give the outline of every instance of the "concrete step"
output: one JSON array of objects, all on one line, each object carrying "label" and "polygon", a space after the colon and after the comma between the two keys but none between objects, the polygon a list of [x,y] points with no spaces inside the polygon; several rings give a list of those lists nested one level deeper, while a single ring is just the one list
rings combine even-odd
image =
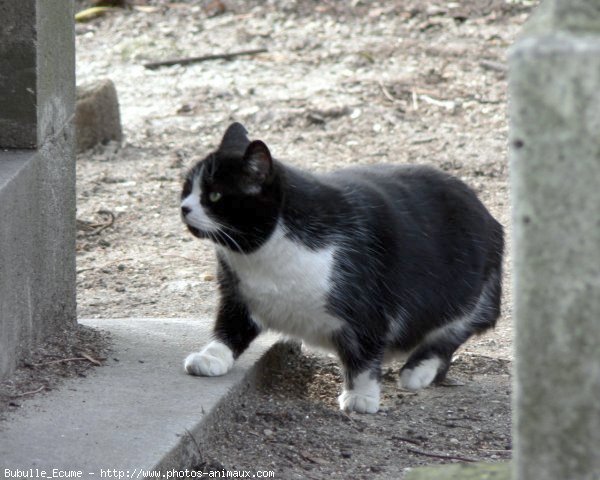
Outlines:
[{"label": "concrete step", "polygon": [[82,471],[80,478],[108,478],[119,478],[118,472],[123,472],[122,478],[145,478],[140,472],[188,468],[201,461],[197,446],[201,438],[202,430],[219,403],[235,388],[248,381],[253,366],[277,339],[276,335],[262,335],[236,362],[231,372],[222,377],[193,377],[182,371],[183,360],[187,354],[197,350],[208,341],[213,321],[206,319],[125,318],[117,319],[81,320],[80,323],[111,332],[114,348],[105,366],[94,369],[86,378],[69,380],[56,390],[32,399],[0,425],[0,478],[8,478],[5,471],[34,469],[33,474],[45,470],[50,477],[52,471]]}]

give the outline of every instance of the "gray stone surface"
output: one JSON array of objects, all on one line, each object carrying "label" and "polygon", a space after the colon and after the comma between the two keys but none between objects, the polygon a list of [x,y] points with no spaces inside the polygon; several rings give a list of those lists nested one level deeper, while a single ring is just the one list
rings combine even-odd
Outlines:
[{"label": "gray stone surface", "polygon": [[33,326],[33,310],[29,301],[33,286],[34,266],[31,256],[20,254],[24,252],[32,252],[34,248],[33,239],[28,231],[35,218],[29,208],[28,190],[35,185],[26,181],[33,176],[33,166],[36,162],[30,152],[0,153],[0,220],[0,282],[0,379],[5,377],[13,370],[19,350],[19,340],[27,337]]},{"label": "gray stone surface", "polygon": [[515,479],[522,480],[536,478],[547,480],[600,480],[600,353],[600,168],[600,37],[591,34],[600,24],[598,1],[555,1],[549,2],[550,11],[537,18],[537,30],[545,22],[565,28],[554,34],[528,35],[514,47],[510,55],[510,162],[513,210],[514,245],[513,262],[516,359],[515,418]]},{"label": "gray stone surface", "polygon": [[449,465],[434,467],[428,467],[415,469],[406,475],[406,480],[511,480],[510,464],[506,463],[494,464],[482,464],[466,465],[467,464],[454,465]]},{"label": "gray stone surface", "polygon": [[0,88],[0,148],[34,148],[43,145],[46,139],[60,134],[62,127],[73,115],[74,84],[74,45],[73,4],[72,0],[53,2],[42,0],[21,0],[17,2],[7,1],[0,2]]},{"label": "gray stone surface", "polygon": [[20,1],[0,1],[0,61],[0,146],[14,148],[31,148],[37,146],[36,85],[36,57],[35,48],[36,40],[35,35],[36,29],[35,0],[24,0]]},{"label": "gray stone surface", "polygon": [[544,0],[529,20],[523,31],[523,35],[539,35],[562,32],[568,32],[571,34],[589,34],[600,33],[600,3],[596,0]]},{"label": "gray stone surface", "polygon": [[41,150],[30,152],[0,152],[0,263],[0,379],[7,377],[16,364],[20,355],[50,334],[75,325],[75,208],[73,139],[72,128],[64,128],[64,136],[57,142],[48,142]]},{"label": "gray stone surface", "polygon": [[55,2],[44,0],[36,0],[37,22],[37,103],[38,125],[38,146],[45,144],[48,138],[55,139],[63,135],[63,125],[71,123],[74,114],[75,96],[75,52],[74,29],[74,0],[66,0]]},{"label": "gray stone surface", "polygon": [[107,78],[92,83],[79,85],[77,89],[76,114],[75,118],[77,151],[81,152],[93,147],[98,144],[102,144],[111,141],[122,142],[122,131],[117,93],[113,82]]},{"label": "gray stone surface", "polygon": [[[12,85],[20,80],[11,69],[16,64],[17,74],[23,65],[35,65],[33,86],[25,81],[25,94],[22,90],[9,91],[11,101],[29,103],[31,94],[35,99],[34,125],[35,135],[31,136],[31,111],[2,109],[6,104],[6,92],[0,90],[0,380],[12,371],[21,354],[51,333],[56,333],[75,324],[75,170],[72,120],[74,109],[74,36],[71,1],[49,2],[27,0],[23,2],[0,2],[1,49],[7,46],[17,50],[0,62],[0,78]],[[30,147],[34,145],[38,148],[30,151],[5,150],[6,147]],[[2,42],[12,32],[17,40],[16,44]],[[27,46],[26,37],[34,40],[35,52]],[[1,125],[17,125],[16,130],[11,127],[4,130]],[[19,49],[21,39],[26,47]]]},{"label": "gray stone surface", "polygon": [[253,379],[247,375],[256,362],[276,339],[273,335],[261,336],[236,362],[231,372],[221,377],[194,377],[183,373],[183,360],[187,354],[197,350],[209,339],[213,321],[206,319],[131,319],[85,320],[80,323],[110,331],[115,348],[104,366],[97,368],[86,378],[68,381],[60,389],[32,399],[22,409],[0,425],[0,475],[6,467],[10,469],[83,470],[83,478],[100,478],[101,470],[114,469],[125,472],[179,469],[191,468],[202,459],[197,447],[209,433],[210,425],[218,411],[217,406],[235,388],[242,389]]}]

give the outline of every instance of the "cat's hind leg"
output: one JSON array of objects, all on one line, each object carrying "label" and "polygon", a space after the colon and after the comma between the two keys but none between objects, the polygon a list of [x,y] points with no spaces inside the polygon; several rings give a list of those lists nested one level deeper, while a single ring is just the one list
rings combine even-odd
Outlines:
[{"label": "cat's hind leg", "polygon": [[261,331],[258,325],[253,321],[245,304],[234,295],[224,295],[221,299],[213,334],[214,339],[201,350],[187,356],[184,362],[184,369],[189,375],[204,376],[218,376],[226,374],[233,366],[235,359],[240,356]]},{"label": "cat's hind leg", "polygon": [[456,318],[445,325],[429,333],[411,354],[402,369],[400,375],[400,380],[403,387],[412,390],[416,390],[427,387],[434,382],[441,382],[445,377],[450,366],[452,356],[459,347],[474,334],[479,334],[494,326],[500,313],[501,289],[500,278],[502,273],[498,270],[489,276],[476,303],[467,313]]}]

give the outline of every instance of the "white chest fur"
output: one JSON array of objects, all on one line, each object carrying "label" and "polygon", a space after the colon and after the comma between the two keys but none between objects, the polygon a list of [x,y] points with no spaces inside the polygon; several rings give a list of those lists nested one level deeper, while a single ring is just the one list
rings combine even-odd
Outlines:
[{"label": "white chest fur", "polygon": [[334,247],[312,250],[286,237],[282,228],[278,227],[270,238],[259,250],[245,256],[223,248],[219,249],[224,258],[238,277],[240,292],[247,304],[255,321],[263,326],[301,339],[310,344],[322,347],[328,347],[330,334],[342,326],[342,321],[327,313],[325,309],[327,297],[331,289],[331,277],[335,251]]}]

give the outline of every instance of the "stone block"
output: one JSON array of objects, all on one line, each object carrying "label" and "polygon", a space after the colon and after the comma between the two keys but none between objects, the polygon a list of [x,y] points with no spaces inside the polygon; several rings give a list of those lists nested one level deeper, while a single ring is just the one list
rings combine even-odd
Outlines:
[{"label": "stone block", "polygon": [[[510,55],[510,164],[513,213],[513,277],[516,359],[515,414],[515,479],[574,480],[600,480],[600,328],[600,158],[600,36],[573,34],[566,30],[552,34],[526,37],[515,46]],[[599,3],[578,1],[575,6]],[[566,13],[566,2],[558,2]]]},{"label": "stone block", "polygon": [[49,2],[45,0],[0,1],[0,80],[0,148],[35,148],[42,145],[47,137],[54,136],[73,115],[74,84],[72,80],[75,62],[74,46],[73,1]]},{"label": "stone block", "polygon": [[77,87],[76,118],[76,125],[77,151],[81,152],[93,147],[98,144],[104,144],[111,140],[119,142],[122,140],[122,131],[117,93],[112,80],[105,79]]},{"label": "stone block", "polygon": [[559,32],[559,31],[568,32],[572,34],[600,34],[600,2],[593,0],[544,0],[535,11],[528,21],[523,30],[521,36],[534,35],[541,35]]},{"label": "stone block", "polygon": [[21,1],[6,1],[0,2],[0,57],[0,147],[9,148],[34,148],[37,144],[37,120],[36,111],[37,99],[36,76],[36,34],[37,30],[34,0],[23,0]]},{"label": "stone block", "polygon": [[75,325],[75,166],[73,149],[74,75],[74,33],[72,0],[49,2],[45,0],[23,0],[18,2],[0,1],[0,82],[5,82],[0,88],[0,381],[8,376],[24,354],[51,333],[57,334]]},{"label": "stone block", "polygon": [[65,136],[39,150],[30,151],[0,152],[0,257],[0,380],[6,378],[12,371],[20,358],[51,332],[57,333],[76,324],[75,271],[75,219],[74,160],[71,144],[73,135],[72,130],[63,132]]},{"label": "stone block", "polygon": [[75,103],[75,49],[74,4],[73,0],[64,0],[56,2],[45,0],[36,0],[37,24],[37,86],[38,146],[42,145],[49,138],[55,138],[63,133],[63,125],[72,122]]}]

